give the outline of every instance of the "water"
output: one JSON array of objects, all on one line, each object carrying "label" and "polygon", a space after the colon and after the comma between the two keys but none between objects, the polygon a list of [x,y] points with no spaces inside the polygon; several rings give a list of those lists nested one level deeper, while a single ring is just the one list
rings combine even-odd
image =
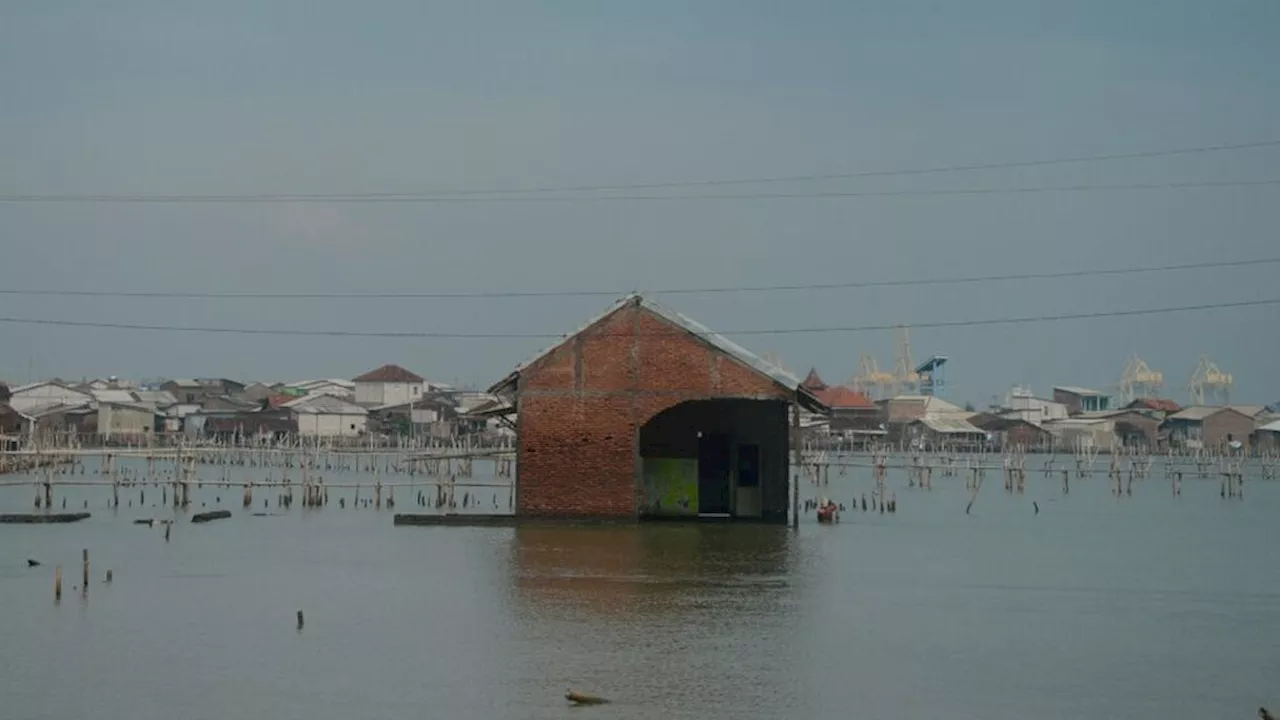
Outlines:
[{"label": "water", "polygon": [[[116,516],[100,507],[109,490],[82,490],[95,516],[72,526],[0,526],[0,715],[15,720],[87,717],[131,720],[305,718],[763,718],[1253,718],[1259,705],[1280,707],[1280,533],[1280,482],[1246,480],[1244,500],[1219,499],[1217,480],[1186,479],[1179,499],[1159,475],[1135,483],[1134,497],[1112,497],[1105,473],[1072,482],[1071,495],[1033,471],[1024,495],[1010,495],[990,476],[969,516],[963,479],[934,477],[932,491],[907,489],[905,476],[890,474],[899,505],[897,514],[846,512],[838,526],[817,526],[809,515],[800,531],[760,526],[649,525],[636,527],[396,528],[388,511],[295,508],[279,518],[242,513],[235,489],[232,519],[201,525],[179,521],[168,544],[160,527],[131,526],[132,517],[166,513],[122,507]],[[873,486],[866,470],[845,478],[834,473],[824,493],[844,503]],[[611,697],[612,705],[570,710],[561,696],[568,687]],[[34,491],[0,487],[0,508],[28,510]],[[90,548],[93,580],[86,600],[78,590],[81,548]],[[64,566],[64,598],[52,603],[53,564]],[[305,610],[306,627],[294,628],[298,609]],[[28,556],[46,565],[27,569]]]}]

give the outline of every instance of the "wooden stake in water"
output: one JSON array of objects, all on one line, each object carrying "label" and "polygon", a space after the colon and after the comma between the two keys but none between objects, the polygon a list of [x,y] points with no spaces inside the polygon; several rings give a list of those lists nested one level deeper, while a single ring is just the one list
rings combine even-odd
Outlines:
[{"label": "wooden stake in water", "polygon": [[82,552],[83,564],[82,592],[86,594],[88,589],[90,572],[89,551],[85,548]]},{"label": "wooden stake in water", "polygon": [[62,576],[61,565],[55,567],[55,602],[60,602],[62,594]]},{"label": "wooden stake in water", "polygon": [[302,610],[297,610],[297,628],[300,632],[304,626],[304,615]]}]

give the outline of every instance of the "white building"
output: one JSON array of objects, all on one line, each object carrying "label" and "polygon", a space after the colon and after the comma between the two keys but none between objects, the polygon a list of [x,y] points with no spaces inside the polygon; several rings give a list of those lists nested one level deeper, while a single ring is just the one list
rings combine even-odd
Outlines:
[{"label": "white building", "polygon": [[378,407],[402,405],[418,400],[427,390],[427,384],[424,378],[397,365],[388,364],[354,378],[355,388],[355,402],[360,405]]},{"label": "white building", "polygon": [[1046,422],[1064,420],[1069,417],[1069,410],[1065,404],[1036,397],[1029,388],[1013,387],[1006,397],[1004,409],[999,413],[1000,417],[1008,419],[1018,419],[1039,426]]},{"label": "white building", "polygon": [[299,436],[308,437],[356,437],[365,433],[367,426],[368,412],[365,408],[343,399],[330,395],[304,396],[281,406],[290,410],[294,416],[297,426]]}]

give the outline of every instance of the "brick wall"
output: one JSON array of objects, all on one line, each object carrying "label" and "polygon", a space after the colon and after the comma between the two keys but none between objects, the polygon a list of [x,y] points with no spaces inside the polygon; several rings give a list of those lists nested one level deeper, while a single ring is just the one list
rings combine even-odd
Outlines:
[{"label": "brick wall", "polygon": [[638,304],[628,304],[577,335],[521,372],[517,384],[518,413],[517,513],[532,516],[571,516],[620,519],[638,517],[639,428],[657,413],[687,400],[721,398],[790,399],[789,391]]}]

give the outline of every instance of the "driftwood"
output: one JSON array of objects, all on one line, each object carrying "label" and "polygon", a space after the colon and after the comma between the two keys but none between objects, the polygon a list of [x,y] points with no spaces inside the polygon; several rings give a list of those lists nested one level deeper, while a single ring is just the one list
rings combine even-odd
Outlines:
[{"label": "driftwood", "polygon": [[565,698],[572,703],[579,705],[595,705],[608,704],[610,701],[604,698],[577,692],[570,689],[566,693]]},{"label": "driftwood", "polygon": [[204,523],[212,520],[230,518],[232,513],[227,510],[218,510],[214,511],[203,512],[192,515],[191,522],[196,523]]},{"label": "driftwood", "polygon": [[87,512],[72,513],[28,514],[8,514],[0,515],[0,524],[35,524],[58,523],[70,523],[88,518],[92,515]]}]

